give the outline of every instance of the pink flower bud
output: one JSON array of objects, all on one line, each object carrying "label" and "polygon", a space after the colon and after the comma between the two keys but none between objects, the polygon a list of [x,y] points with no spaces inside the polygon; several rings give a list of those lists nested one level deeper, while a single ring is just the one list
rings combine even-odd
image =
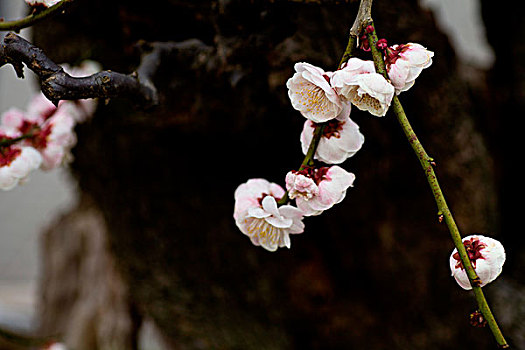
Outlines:
[{"label": "pink flower bud", "polygon": [[388,47],[387,40],[385,39],[379,39],[376,44],[376,45],[380,50],[384,50]]}]

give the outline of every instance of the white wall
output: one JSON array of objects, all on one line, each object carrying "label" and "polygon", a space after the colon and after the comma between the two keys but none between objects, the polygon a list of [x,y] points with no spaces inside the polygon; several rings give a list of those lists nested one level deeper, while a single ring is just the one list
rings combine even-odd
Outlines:
[{"label": "white wall", "polygon": [[[7,323],[14,326],[27,327],[32,317],[33,305],[36,284],[39,268],[39,257],[38,242],[40,230],[52,220],[56,215],[75,202],[75,191],[65,169],[59,169],[49,172],[37,171],[30,174],[29,182],[10,191],[0,191],[0,323]],[[18,79],[10,64],[0,68],[0,114],[12,106],[25,109],[26,104],[36,89],[35,78],[31,71],[25,70],[26,79]],[[23,0],[0,0],[0,16],[8,20],[18,18],[24,14],[27,7]],[[20,34],[27,39],[30,34],[30,30],[22,30]],[[2,40],[5,32],[0,32]]]}]

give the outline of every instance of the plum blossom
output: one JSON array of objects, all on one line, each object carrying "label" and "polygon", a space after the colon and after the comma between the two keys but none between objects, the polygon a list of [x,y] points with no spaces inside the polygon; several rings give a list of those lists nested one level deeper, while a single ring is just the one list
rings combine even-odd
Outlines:
[{"label": "plum blossom", "polygon": [[46,8],[51,7],[59,3],[62,0],[25,0],[25,2],[29,5],[33,7],[44,7]]},{"label": "plum blossom", "polygon": [[367,111],[376,116],[384,116],[389,108],[395,89],[383,76],[375,72],[375,67],[372,71],[373,65],[372,61],[364,61],[357,58],[351,58],[343,68],[333,73],[330,81],[331,85],[342,99],[351,103],[361,110]]},{"label": "plum blossom", "polygon": [[64,108],[59,108],[55,114],[43,125],[41,133],[42,137],[35,145],[42,155],[43,161],[41,166],[43,170],[48,170],[53,169],[72,160],[71,149],[75,145],[77,140],[74,131],[75,121],[69,112]]},{"label": "plum blossom", "polygon": [[[27,106],[26,110],[24,114],[24,119],[33,123],[41,124],[56,112],[57,108],[52,102],[48,100],[42,92],[39,92],[32,97]],[[65,102],[67,101],[60,101],[59,106]]]},{"label": "plum blossom", "polygon": [[317,123],[325,122],[335,118],[339,115],[343,108],[342,101],[336,92],[329,84],[332,72],[326,72],[322,69],[308,63],[301,62],[294,65],[296,72],[287,82],[288,94],[291,101],[293,108],[301,112],[303,116]]},{"label": "plum blossom", "polygon": [[[15,145],[11,145],[7,146],[0,146],[0,189],[5,190],[9,190],[15,187],[19,183],[25,181],[29,173],[39,167],[42,161],[42,156],[34,149],[35,148]],[[0,141],[4,141],[13,139],[13,137],[2,131],[0,131]]]},{"label": "plum blossom", "polygon": [[420,44],[414,43],[407,43],[409,44],[395,45],[387,49],[386,52],[385,62],[389,78],[395,89],[396,95],[411,88],[414,84],[416,79],[425,68],[429,67],[432,63],[433,52],[428,50]]},{"label": "plum blossom", "polygon": [[3,114],[0,126],[0,130],[11,130],[16,136],[31,135],[20,141],[21,145],[30,146],[37,150],[42,155],[41,169],[48,170],[58,167],[72,159],[70,152],[71,148],[76,144],[76,136],[74,132],[75,121],[71,115],[74,113],[74,106],[65,104],[53,109],[47,107],[39,97],[32,100],[34,108],[29,108],[30,114],[25,114],[17,109],[10,109]]},{"label": "plum blossom", "polygon": [[[359,130],[359,126],[347,116],[344,120],[334,119],[326,123],[323,129],[323,133],[319,141],[314,158],[322,162],[329,164],[340,164],[357,153],[361,148],[364,142],[364,136]],[[307,120],[304,125],[300,138],[302,151],[306,155],[314,134],[316,124],[309,120]]]},{"label": "plum blossom", "polygon": [[290,171],[286,176],[286,187],[289,192],[290,198],[295,199],[298,208],[303,212],[305,216],[312,216],[321,214],[324,211],[339,203],[345,198],[347,189],[352,186],[355,179],[355,175],[338,166],[324,167],[319,168],[309,167],[299,171]]},{"label": "plum blossom", "polygon": [[290,248],[291,244],[289,235],[304,232],[303,213],[298,209],[290,205],[283,205],[279,207],[276,201],[286,194],[284,189],[275,183],[271,183],[264,179],[250,179],[245,183],[240,185],[236,190],[234,195],[235,199],[234,216],[235,221],[241,232],[249,237],[254,245],[261,246],[269,251],[275,251],[280,247],[285,247]]},{"label": "plum blossom", "polygon": [[[504,248],[500,242],[492,238],[479,235],[470,235],[462,240],[474,268],[478,276],[482,282],[480,286],[482,287],[496,279],[502,271],[502,267],[506,257]],[[449,261],[452,274],[456,281],[463,289],[468,290],[472,289],[467,275],[462,263],[457,249],[454,249],[450,257]]]}]

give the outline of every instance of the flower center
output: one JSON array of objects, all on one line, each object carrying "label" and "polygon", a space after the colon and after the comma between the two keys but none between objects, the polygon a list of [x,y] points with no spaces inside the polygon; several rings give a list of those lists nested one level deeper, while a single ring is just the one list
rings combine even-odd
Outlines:
[{"label": "flower center", "polygon": [[402,53],[409,49],[409,45],[400,44],[402,45],[398,45],[395,49],[391,47],[387,48],[385,58],[385,63],[388,70],[390,69],[390,66],[396,62],[399,57],[400,59]]},{"label": "flower center", "polygon": [[[0,147],[0,167],[6,166],[10,165],[12,161],[16,159],[21,152],[22,151],[18,148],[10,147]],[[0,141],[6,140],[7,139],[11,139],[4,136],[0,136]]]},{"label": "flower center", "polygon": [[[474,268],[476,268],[476,263],[477,259],[485,259],[480,251],[486,247],[485,243],[480,242],[478,238],[474,237],[472,239],[464,241],[463,243]],[[464,269],[460,256],[457,251],[452,257],[457,261],[455,267],[458,268]]]},{"label": "flower center", "polygon": [[277,202],[281,199],[281,197],[277,198],[279,197],[273,196],[271,195],[263,192],[260,197],[257,198],[258,203],[261,208],[262,206],[262,202],[265,197],[270,196],[274,197]]},{"label": "flower center", "polygon": [[247,230],[250,237],[255,236],[257,237],[260,244],[265,247],[278,246],[280,238],[284,233],[284,229],[275,227],[269,223],[264,219],[254,218],[246,218],[245,222],[247,225]]},{"label": "flower center", "polygon": [[317,186],[323,180],[328,178],[326,174],[328,173],[329,167],[324,167],[316,168],[312,166],[310,166],[298,171],[293,171],[293,173],[298,174],[300,174],[308,177],[312,179],[315,183]]},{"label": "flower center", "polygon": [[307,108],[306,111],[308,112],[321,113],[326,112],[328,108],[325,93],[323,89],[317,86],[312,86],[312,87],[301,92],[302,97],[306,100],[304,104],[305,104]]},{"label": "flower center", "polygon": [[[340,132],[343,128],[343,125],[346,123],[343,121],[339,121],[335,119],[332,119],[324,124],[323,133],[322,137],[324,137],[328,139],[332,137],[339,138],[340,138]],[[318,126],[320,124],[316,123],[312,123],[314,128]]]},{"label": "flower center", "polygon": [[359,94],[359,87],[355,86],[350,91],[349,95],[349,99],[353,104],[359,108],[364,108],[368,110],[377,111],[381,111],[381,103],[375,98],[366,93]]}]

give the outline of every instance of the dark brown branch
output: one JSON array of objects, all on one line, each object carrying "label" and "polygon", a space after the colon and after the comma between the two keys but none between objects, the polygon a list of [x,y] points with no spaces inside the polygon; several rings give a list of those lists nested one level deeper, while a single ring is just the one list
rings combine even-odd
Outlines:
[{"label": "dark brown branch", "polygon": [[48,58],[42,50],[14,33],[8,33],[4,39],[4,43],[0,48],[0,67],[6,64],[12,64],[19,78],[23,78],[23,63],[39,77],[42,91],[47,98],[55,104],[62,100],[71,100],[93,98],[127,97],[131,99],[139,106],[145,108],[156,106],[159,102],[158,92],[154,83],[156,73],[163,64],[178,62],[187,62],[189,57],[194,58],[198,55],[203,54],[209,56],[212,49],[196,39],[180,42],[153,43],[141,46],[145,52],[141,59],[141,63],[135,72],[128,74],[124,74],[107,70],[99,72],[87,77],[73,77],[68,74],[58,65]]}]

